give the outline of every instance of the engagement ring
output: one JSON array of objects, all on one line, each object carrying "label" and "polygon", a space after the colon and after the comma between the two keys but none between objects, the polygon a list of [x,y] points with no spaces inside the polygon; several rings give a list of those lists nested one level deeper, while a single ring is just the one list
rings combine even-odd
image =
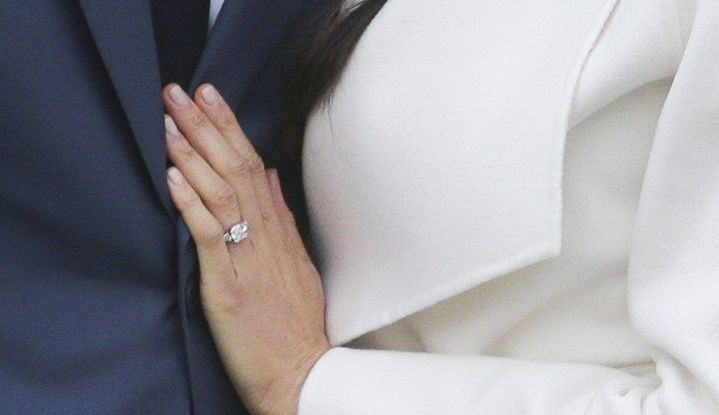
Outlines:
[{"label": "engagement ring", "polygon": [[223,235],[223,240],[228,243],[232,242],[233,243],[238,244],[244,240],[249,236],[249,222],[245,221],[233,225],[228,232]]}]

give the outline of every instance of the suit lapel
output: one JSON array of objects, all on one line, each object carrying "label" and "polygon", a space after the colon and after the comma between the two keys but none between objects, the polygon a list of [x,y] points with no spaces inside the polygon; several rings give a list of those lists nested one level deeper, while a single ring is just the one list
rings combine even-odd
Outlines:
[{"label": "suit lapel", "polygon": [[[125,113],[155,188],[168,212],[174,213],[165,178],[167,162],[162,116],[161,85],[150,7],[147,0],[126,0],[122,2],[98,2],[94,0],[79,0],[96,44]],[[225,0],[225,4],[210,34],[209,39],[191,82],[191,91],[204,82],[214,83],[235,110],[239,107],[244,94],[275,50],[278,44],[292,26],[304,6],[305,0]],[[189,238],[188,230],[180,224],[180,245],[184,246]]]},{"label": "suit lapel", "polygon": [[82,9],[96,44],[125,113],[142,156],[151,177],[152,182],[168,212],[174,212],[165,180],[166,156],[164,133],[160,78],[150,9],[148,0],[133,0],[102,2],[94,0],[80,0]]},{"label": "suit lapel", "polygon": [[224,5],[211,32],[202,57],[195,72],[191,86],[191,90],[205,82],[210,82],[218,88],[226,99],[236,111],[245,92],[276,49],[279,42],[293,25],[306,0],[226,0]]}]

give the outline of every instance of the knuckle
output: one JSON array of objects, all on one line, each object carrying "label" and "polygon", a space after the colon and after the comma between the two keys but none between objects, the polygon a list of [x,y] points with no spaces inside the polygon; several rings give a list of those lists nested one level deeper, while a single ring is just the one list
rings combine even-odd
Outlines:
[{"label": "knuckle", "polygon": [[230,186],[224,183],[216,189],[215,189],[213,197],[213,201],[217,206],[225,208],[230,208],[235,206],[237,202],[236,195],[234,191]]},{"label": "knuckle", "polygon": [[234,126],[237,122],[236,123],[236,118],[233,112],[227,107],[225,107],[220,116],[218,121],[221,126],[224,127],[230,127]]},{"label": "knuckle", "polygon": [[195,128],[203,128],[208,125],[209,120],[208,119],[205,114],[202,113],[198,111],[194,111],[190,116],[189,119],[189,123]]},{"label": "knuckle", "polygon": [[263,221],[270,223],[279,223],[279,218],[276,209],[273,204],[273,201],[270,195],[264,193],[260,193],[256,195],[260,208],[260,214]]},{"label": "knuckle", "polygon": [[180,144],[178,144],[177,148],[177,152],[178,156],[184,160],[188,160],[194,158],[196,155],[196,151],[185,141]]},{"label": "knuckle", "polygon": [[232,176],[244,176],[248,174],[251,169],[249,161],[243,157],[239,156],[234,158],[233,162],[229,164],[228,169],[228,173]]},{"label": "knuckle", "polygon": [[196,205],[199,201],[199,197],[195,194],[191,192],[183,192],[177,196],[177,206],[180,211],[185,211],[191,208]]},{"label": "knuckle", "polygon": [[202,231],[195,236],[195,240],[197,245],[205,247],[210,247],[214,246],[222,241],[222,237],[223,233],[219,226],[214,226],[209,224],[203,227]]},{"label": "knuckle", "polygon": [[298,227],[297,223],[296,218],[292,211],[284,207],[282,207],[279,215],[286,227],[290,231],[297,231]]},{"label": "knuckle", "polygon": [[272,212],[265,209],[262,209],[260,213],[261,219],[265,222],[271,224],[278,222],[276,216],[272,214]]},{"label": "knuckle", "polygon": [[265,169],[264,160],[254,151],[249,154],[248,158],[248,162],[250,166],[251,170],[257,174],[260,173],[264,176]]}]

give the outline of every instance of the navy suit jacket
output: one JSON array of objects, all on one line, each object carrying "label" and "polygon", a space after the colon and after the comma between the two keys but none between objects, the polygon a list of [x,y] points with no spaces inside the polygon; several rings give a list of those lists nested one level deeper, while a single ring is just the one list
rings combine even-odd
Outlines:
[{"label": "navy suit jacket", "polygon": [[[165,180],[166,158],[160,79],[148,0],[101,1],[97,0],[25,0],[0,3],[0,290],[0,414],[151,414],[245,414],[223,369],[201,311],[197,290],[197,264],[189,233],[172,206]],[[311,0],[226,0],[196,71],[192,87],[208,81],[217,86],[237,112],[246,132],[270,166],[280,163],[273,150],[284,127],[286,108],[285,84],[289,67],[285,44],[293,39],[299,20],[318,5]]]}]

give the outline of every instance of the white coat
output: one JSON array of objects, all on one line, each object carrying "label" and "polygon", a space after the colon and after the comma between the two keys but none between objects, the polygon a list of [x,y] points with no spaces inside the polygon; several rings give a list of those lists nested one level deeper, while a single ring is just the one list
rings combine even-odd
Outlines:
[{"label": "white coat", "polygon": [[[367,30],[328,105],[318,109],[309,122],[305,152],[305,178],[312,222],[317,238],[328,305],[328,333],[335,346],[394,327],[409,319],[423,319],[415,354],[391,350],[390,342],[375,342],[382,352],[338,347],[327,353],[311,372],[301,395],[300,414],[492,414],[530,415],[583,414],[719,414],[719,44],[719,3],[715,0],[588,0],[430,1],[390,0]],[[651,133],[631,228],[624,227],[632,246],[627,246],[628,269],[623,271],[627,326],[636,337],[637,353],[651,361],[650,371],[631,372],[615,366],[558,355],[551,359],[508,352],[497,356],[483,350],[457,352],[453,338],[431,335],[459,322],[458,310],[452,318],[430,320],[426,311],[464,297],[468,292],[508,281],[518,272],[561,257],[573,247],[563,246],[565,198],[562,177],[582,169],[581,163],[568,171],[565,148],[570,130],[638,88],[663,81],[669,90],[656,109],[658,118]],[[513,304],[510,295],[505,308],[491,315],[464,316],[461,320],[501,321]]]}]

